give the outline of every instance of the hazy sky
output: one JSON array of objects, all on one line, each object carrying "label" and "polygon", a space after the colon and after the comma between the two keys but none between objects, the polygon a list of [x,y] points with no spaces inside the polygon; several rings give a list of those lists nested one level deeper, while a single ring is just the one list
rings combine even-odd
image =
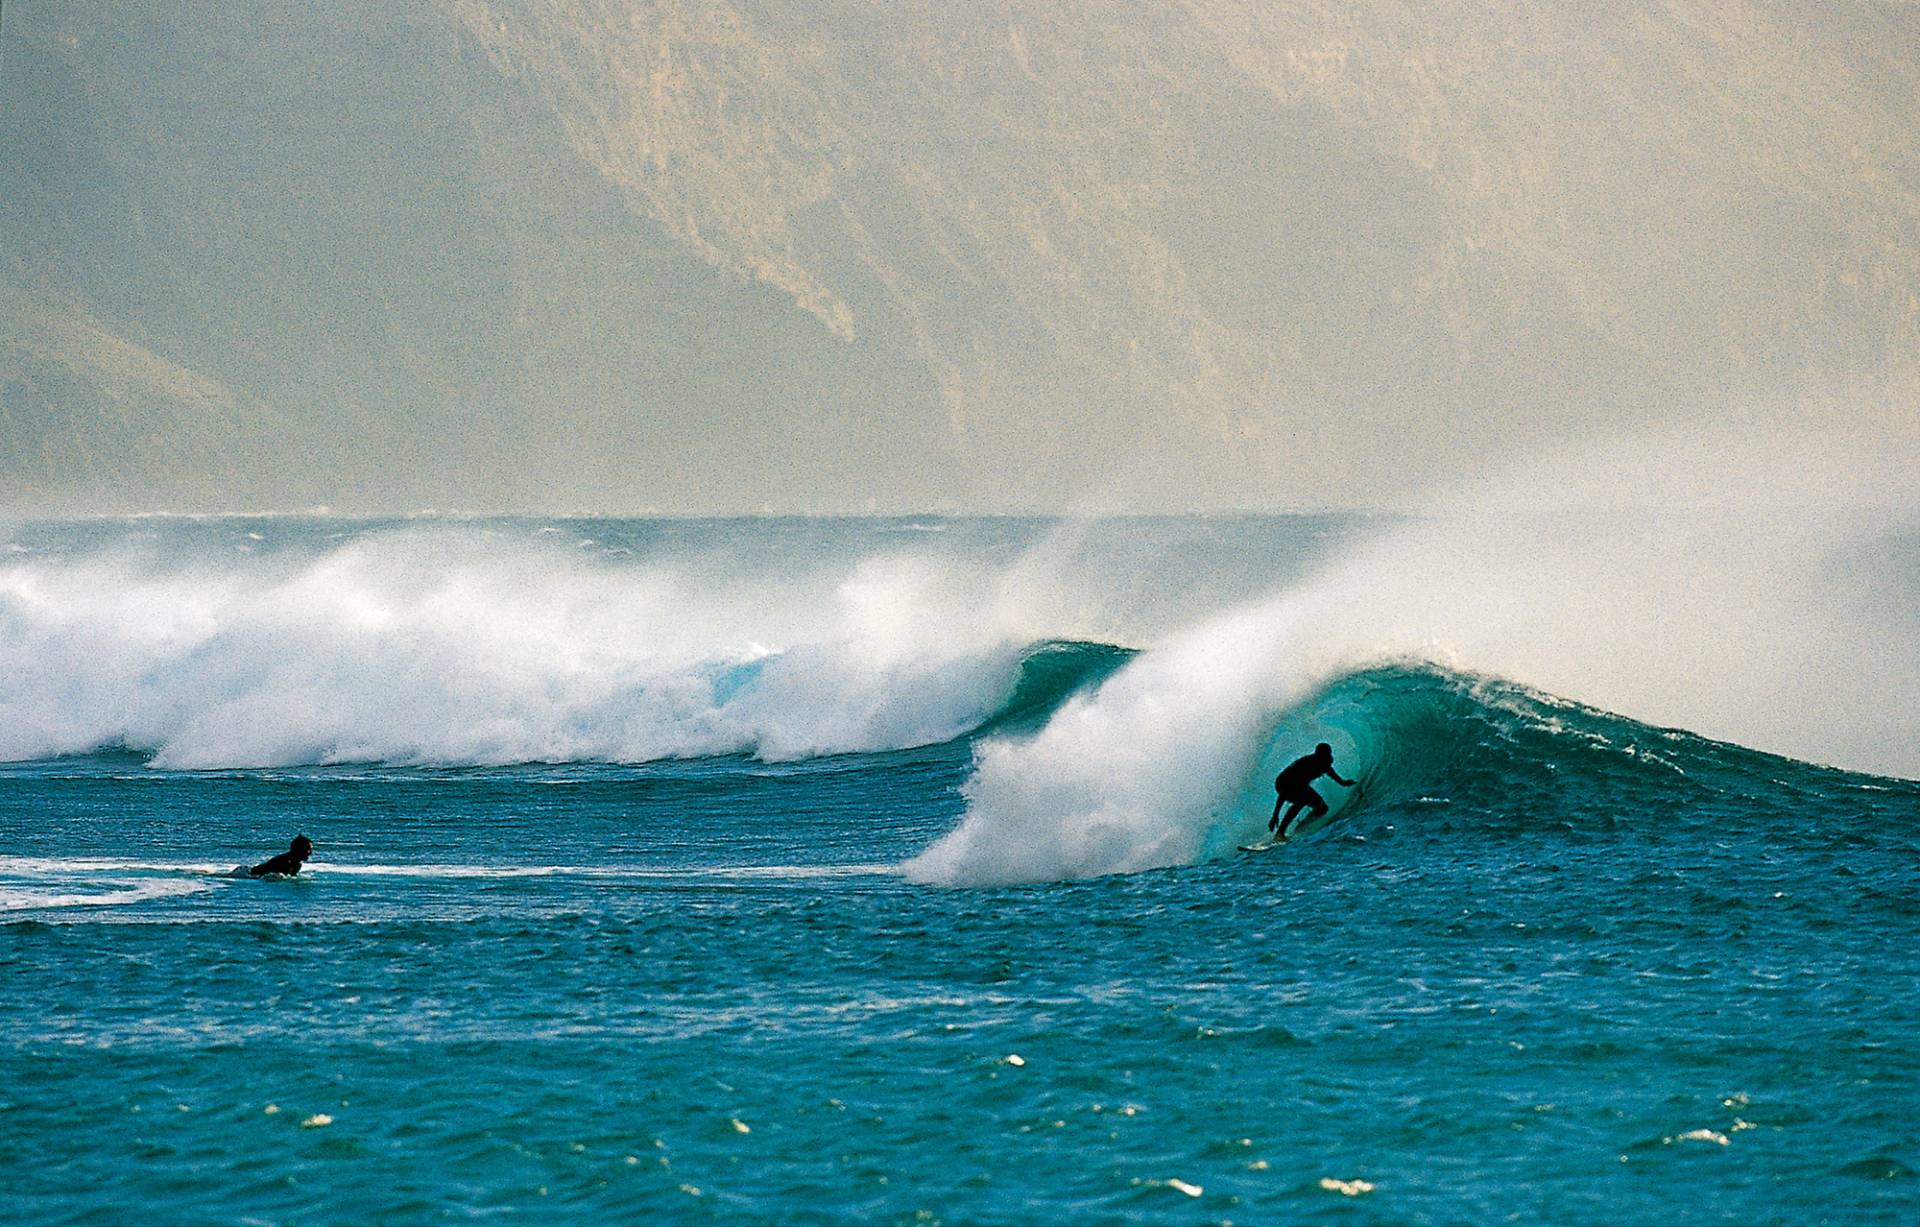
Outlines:
[{"label": "hazy sky", "polygon": [[229,0],[12,0],[0,36],[0,511],[274,508],[666,511],[1155,510],[1407,505],[1427,487],[1610,437],[1703,425],[1734,437],[1821,428],[1907,450],[1920,427],[1920,5],[1878,3],[1362,6],[1202,0],[1153,4],[612,0],[387,0],[304,6]]}]

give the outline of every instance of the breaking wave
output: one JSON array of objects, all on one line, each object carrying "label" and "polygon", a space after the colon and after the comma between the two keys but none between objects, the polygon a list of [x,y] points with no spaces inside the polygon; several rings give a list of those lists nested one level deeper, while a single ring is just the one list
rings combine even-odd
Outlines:
[{"label": "breaking wave", "polygon": [[[1920,785],[1846,773],[1632,720],[1500,679],[1409,660],[1345,673],[1282,708],[1259,711],[1223,737],[1182,718],[1158,724],[1168,696],[1147,697],[1124,673],[1096,697],[1072,699],[1038,738],[984,743],[961,826],[904,866],[907,877],[924,882],[981,885],[1079,878],[1185,864],[1217,857],[1264,836],[1278,770],[1322,740],[1333,746],[1336,768],[1356,780],[1351,791],[1324,779],[1314,786],[1330,805],[1325,817],[1296,822],[1297,838],[1337,826],[1354,832],[1428,808],[1464,814],[1482,831],[1553,824],[1604,831],[1654,816],[1668,823],[1720,812],[1725,800],[1742,816],[1773,811],[1784,821],[1810,797],[1871,797],[1863,808],[1920,804]],[[1157,723],[1169,740],[1156,744],[1144,727]]]},{"label": "breaking wave", "polygon": [[584,561],[463,531],[399,531],[285,558],[143,558],[113,551],[0,562],[0,760],[21,761],[121,747],[144,754],[156,768],[199,769],[371,762],[407,765],[496,765],[536,762],[633,762],[732,754],[784,760],[935,744],[984,729],[1032,728],[1072,692],[1112,672],[1131,654],[1123,648],[1049,638],[968,598],[980,583],[965,566],[904,557],[861,557],[769,577],[687,561]]},{"label": "breaking wave", "polygon": [[[1644,450],[1580,456],[1524,473],[1521,483],[1355,543],[1306,580],[1191,622],[1152,645],[1096,689],[1068,700],[1033,737],[983,741],[960,824],[905,867],[923,882],[978,883],[1054,880],[1191,863],[1263,834],[1278,768],[1320,740],[1363,785],[1350,793],[1326,783],[1332,820],[1426,793],[1467,796],[1496,817],[1529,797],[1554,816],[1672,805],[1671,786],[1731,742],[1733,757],[1706,774],[1762,797],[1778,789],[1768,781],[1825,763],[1889,777],[1920,775],[1920,728],[1911,698],[1920,686],[1920,524],[1911,511],[1911,477],[1873,476],[1879,452],[1836,457],[1801,442],[1759,461],[1749,448]],[[1673,491],[1765,492],[1759,501],[1690,505]],[[1830,505],[1835,490],[1861,501],[1869,490],[1886,504]]]}]

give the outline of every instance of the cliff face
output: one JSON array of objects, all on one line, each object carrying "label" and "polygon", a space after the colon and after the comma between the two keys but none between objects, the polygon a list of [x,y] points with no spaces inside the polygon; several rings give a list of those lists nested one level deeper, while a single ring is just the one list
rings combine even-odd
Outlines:
[{"label": "cliff face", "polygon": [[[217,23],[201,5],[11,4],[0,40],[2,140],[0,424],[49,444],[0,451],[0,502],[88,503],[109,479],[146,502],[672,508],[1050,507],[1081,500],[1155,507],[1392,501],[1416,482],[1512,449],[1685,412],[1763,421],[1797,416],[1911,432],[1920,349],[1920,5],[1715,3],[1582,6],[989,3],[963,5],[762,0],[413,0],[299,10],[239,2]],[[170,375],[134,380],[73,353],[114,348]],[[175,446],[160,465],[148,444],[201,431],[225,446]]]}]

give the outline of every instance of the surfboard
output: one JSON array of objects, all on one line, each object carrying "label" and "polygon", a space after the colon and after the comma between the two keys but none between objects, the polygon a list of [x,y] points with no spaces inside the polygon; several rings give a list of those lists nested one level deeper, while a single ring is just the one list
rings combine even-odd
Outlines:
[{"label": "surfboard", "polygon": [[1284,845],[1290,841],[1291,837],[1281,839],[1274,839],[1247,845],[1238,845],[1238,851],[1250,853],[1269,851]]}]

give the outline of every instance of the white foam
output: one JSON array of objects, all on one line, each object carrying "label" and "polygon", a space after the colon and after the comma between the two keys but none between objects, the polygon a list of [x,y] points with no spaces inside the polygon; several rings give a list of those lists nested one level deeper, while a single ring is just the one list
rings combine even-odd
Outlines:
[{"label": "white foam", "polygon": [[1006,699],[1035,626],[1009,588],[976,563],[903,554],[796,561],[787,573],[769,575],[742,558],[584,558],[550,543],[511,540],[467,524],[375,531],[316,555],[154,557],[119,548],[52,559],[0,559],[0,760],[26,760],[120,744],[151,752],[154,766],[193,769],[363,762],[490,765],[535,761],[640,761],[744,752],[775,760],[937,743],[973,728]]},{"label": "white foam", "polygon": [[[1920,775],[1920,618],[1920,573],[1914,569],[1920,456],[1899,457],[1843,439],[1662,439],[1542,464],[1505,489],[1475,489],[1429,519],[1396,528],[1299,585],[1191,627],[1135,659],[1092,697],[1066,705],[1035,738],[982,746],[960,826],[903,867],[914,880],[968,884],[1082,877],[1184,863],[1254,830],[1275,720],[1328,678],[1375,661],[1416,657],[1502,675],[1620,713],[1806,759],[1888,774]],[[1912,535],[1886,555],[1895,526]],[[1301,751],[1322,734],[1299,728]]]},{"label": "white foam", "polygon": [[496,879],[570,877],[616,880],[648,880],[702,878],[741,879],[810,879],[867,876],[898,876],[898,865],[882,863],[814,865],[773,864],[763,865],[630,866],[403,864],[312,864],[314,876],[353,876],[437,879]]},{"label": "white foam", "polygon": [[[771,881],[831,878],[896,878],[901,866],[880,861],[863,864],[690,864],[684,867],[655,864],[358,864],[310,859],[300,876],[310,878],[506,879],[525,878],[588,878],[609,881],[658,881],[662,879],[738,879],[742,881]],[[170,881],[166,878],[231,878],[234,866],[201,860],[130,860],[108,856],[0,856],[0,878],[45,878],[53,881],[21,885],[21,891],[72,891],[62,882],[72,878],[98,879],[115,874],[152,874],[165,877],[136,886],[157,891],[148,898],[210,889],[197,881]],[[102,899],[102,895],[75,895],[75,899]],[[38,906],[66,906],[70,904],[34,904]]]},{"label": "white foam", "polygon": [[101,883],[112,888],[88,892],[78,892],[61,887],[0,885],[0,913],[74,908],[123,906],[157,899],[196,894],[211,889],[202,882],[157,879],[124,883]]},{"label": "white foam", "polygon": [[[813,864],[752,864],[669,866],[651,865],[522,865],[423,863],[382,864],[309,861],[302,874],[311,877],[386,877],[420,879],[501,879],[567,877],[619,880],[650,880],[695,878],[793,880],[872,876],[898,876],[899,866],[889,863]],[[0,855],[0,876],[63,878],[133,873],[201,877],[229,877],[234,866],[210,862],[155,861],[114,858],[67,858]],[[208,889],[203,883],[166,884],[174,894]],[[22,889],[41,890],[38,884]]]},{"label": "white foam", "polygon": [[130,860],[122,858],[58,857],[44,857],[0,855],[0,875],[22,876],[71,875],[96,875],[101,873],[128,872],[198,875],[220,874],[230,870],[233,866],[207,862]]}]

